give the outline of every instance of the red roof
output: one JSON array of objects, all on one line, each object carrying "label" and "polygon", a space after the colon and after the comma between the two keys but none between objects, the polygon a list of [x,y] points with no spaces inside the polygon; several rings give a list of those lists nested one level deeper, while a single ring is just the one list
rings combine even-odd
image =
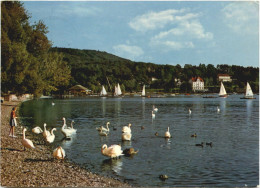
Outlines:
[{"label": "red roof", "polygon": [[201,77],[192,77],[191,81],[192,79],[192,82],[196,82],[198,78],[201,82],[205,82],[204,81]]},{"label": "red roof", "polygon": [[226,76],[230,77],[230,75],[226,74],[218,74],[218,78],[220,76]]}]

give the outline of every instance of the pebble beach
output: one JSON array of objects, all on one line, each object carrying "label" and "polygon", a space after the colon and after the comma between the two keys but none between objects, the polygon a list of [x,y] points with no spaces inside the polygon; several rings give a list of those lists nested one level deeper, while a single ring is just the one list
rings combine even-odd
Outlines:
[{"label": "pebble beach", "polygon": [[109,177],[105,177],[92,173],[87,170],[82,168],[75,164],[69,162],[66,158],[62,160],[53,159],[52,152],[48,146],[37,141],[30,131],[26,131],[26,137],[32,140],[35,144],[36,149],[26,149],[24,152],[24,148],[21,143],[22,137],[22,125],[18,123],[18,125],[15,129],[16,138],[9,137],[9,130],[10,128],[9,123],[10,113],[13,106],[18,106],[17,116],[19,121],[19,102],[6,102],[1,104],[1,156],[0,160],[1,172],[1,186],[4,187],[130,187],[130,185]]}]

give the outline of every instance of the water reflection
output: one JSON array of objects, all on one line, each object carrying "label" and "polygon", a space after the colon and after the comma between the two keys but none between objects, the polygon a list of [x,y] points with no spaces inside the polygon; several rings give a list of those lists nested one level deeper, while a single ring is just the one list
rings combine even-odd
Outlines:
[{"label": "water reflection", "polygon": [[132,147],[131,141],[122,141],[122,146],[125,147]]},{"label": "water reflection", "polygon": [[63,137],[62,142],[62,146],[64,149],[69,148],[70,148],[72,144],[75,140],[76,138],[76,134],[73,134],[73,136],[72,134],[70,138]]},{"label": "water reflection", "polygon": [[246,101],[247,111],[247,118],[249,119],[251,117],[252,107],[253,101],[252,100],[248,100]]},{"label": "water reflection", "polygon": [[122,170],[123,163],[121,158],[117,158],[119,159],[107,159],[103,161],[101,167],[102,171],[111,171],[111,170],[119,175],[121,170]]},{"label": "water reflection", "polygon": [[105,117],[106,111],[106,97],[101,97],[102,107],[102,113],[103,117]]}]

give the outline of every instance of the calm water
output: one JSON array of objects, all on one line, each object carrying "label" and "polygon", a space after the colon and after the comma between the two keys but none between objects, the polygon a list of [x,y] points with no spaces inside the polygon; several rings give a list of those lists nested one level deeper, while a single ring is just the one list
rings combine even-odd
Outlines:
[{"label": "calm water", "polygon": [[[47,122],[47,129],[54,127],[59,128],[55,133],[56,137],[53,148],[60,144],[65,150],[68,158],[72,161],[94,172],[104,175],[124,179],[132,185],[141,186],[246,186],[254,186],[259,185],[259,98],[252,100],[240,100],[241,95],[232,95],[225,99],[218,98],[206,99],[199,96],[178,96],[170,98],[104,98],[89,98],[54,100],[55,106],[51,106],[52,99],[45,99],[29,101],[23,103],[20,110],[23,122],[29,129],[35,126],[43,127],[43,123]],[[139,153],[131,158],[124,156],[116,160],[108,159],[100,153],[102,144],[121,144],[123,149],[130,147],[138,149]],[[70,141],[62,140],[63,136],[61,132],[62,117],[67,117],[67,124],[74,120],[77,133]],[[121,142],[121,127],[128,124],[132,123],[132,142]],[[110,130],[110,134],[106,137],[100,137],[95,127],[105,125],[108,120],[117,130]],[[162,137],[169,126],[173,138],[167,140]],[[198,147],[194,144],[203,142],[213,142],[213,146]],[[158,108],[155,119],[150,116],[153,104]],[[158,178],[160,174],[167,174],[170,178],[163,182]],[[190,134],[197,133],[197,138],[191,138]],[[159,132],[159,137],[154,136],[155,132]],[[187,114],[190,107],[192,114]],[[217,105],[221,110],[218,114]],[[146,128],[141,130],[141,125]]]}]

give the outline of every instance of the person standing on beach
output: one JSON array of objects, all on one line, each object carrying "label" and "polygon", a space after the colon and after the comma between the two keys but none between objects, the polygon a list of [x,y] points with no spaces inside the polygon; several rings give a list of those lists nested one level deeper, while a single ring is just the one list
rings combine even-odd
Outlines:
[{"label": "person standing on beach", "polygon": [[17,118],[15,113],[16,111],[16,107],[13,107],[11,112],[10,121],[10,127],[9,136],[13,137],[17,137],[14,135],[15,127],[16,126],[17,126],[16,118]]}]

